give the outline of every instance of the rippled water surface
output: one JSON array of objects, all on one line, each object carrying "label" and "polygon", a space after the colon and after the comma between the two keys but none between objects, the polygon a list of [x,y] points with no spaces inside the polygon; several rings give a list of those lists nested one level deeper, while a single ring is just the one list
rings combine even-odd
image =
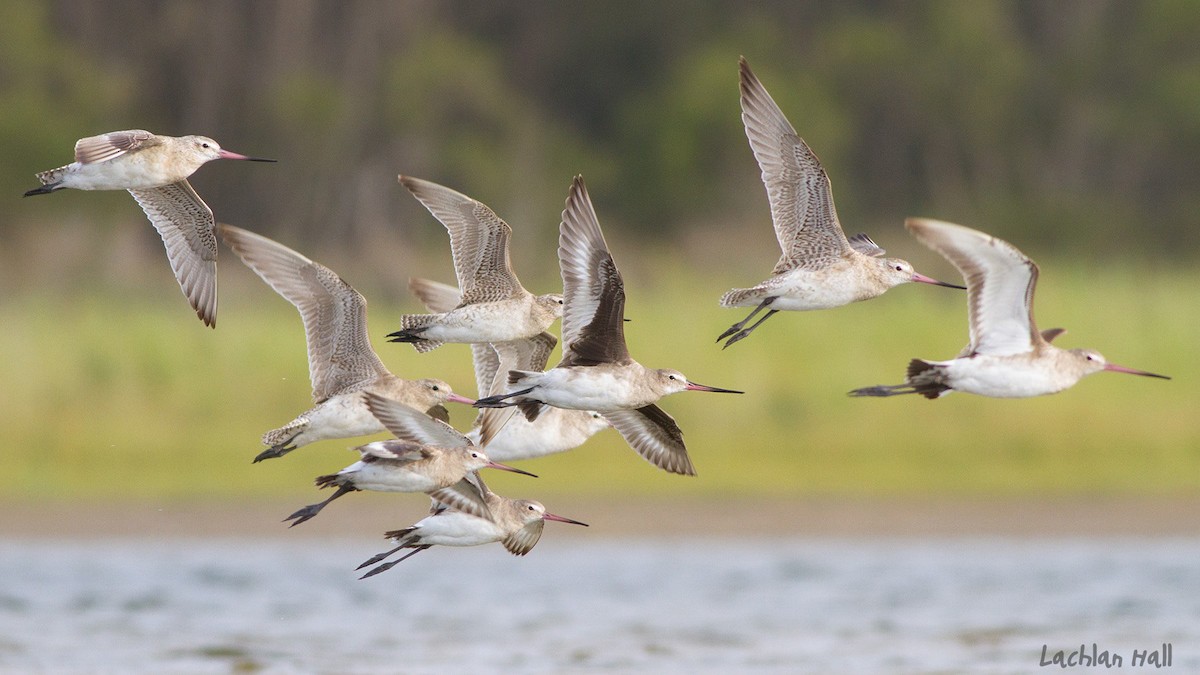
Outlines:
[{"label": "rippled water surface", "polygon": [[1179,539],[1013,540],[607,540],[558,539],[551,532],[526,559],[510,557],[499,547],[429,550],[376,577],[360,582],[353,567],[383,547],[362,540],[102,540],[94,542],[4,541],[0,546],[0,672],[9,673],[487,673],[962,672],[1062,672],[1038,667],[1043,645],[1070,653],[1082,643],[1123,657],[1128,672],[1132,651],[1172,643],[1173,668],[1138,672],[1200,672],[1200,542]]}]

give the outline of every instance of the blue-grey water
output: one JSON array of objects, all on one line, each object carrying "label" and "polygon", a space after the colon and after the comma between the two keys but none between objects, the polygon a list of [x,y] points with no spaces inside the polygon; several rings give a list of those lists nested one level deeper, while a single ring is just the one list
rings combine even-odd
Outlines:
[{"label": "blue-grey water", "polygon": [[[0,541],[0,673],[744,673],[1061,672],[1040,666],[1042,648],[1068,653],[1082,645],[1122,657],[1125,672],[1200,672],[1200,542],[1187,539],[974,540],[686,539],[675,540],[558,538],[552,530],[527,558],[509,557],[500,546],[426,551],[379,576],[360,582],[353,567],[382,548],[373,541],[304,539]],[[1163,642],[1173,645],[1171,669],[1132,668],[1133,650],[1158,650]]]}]

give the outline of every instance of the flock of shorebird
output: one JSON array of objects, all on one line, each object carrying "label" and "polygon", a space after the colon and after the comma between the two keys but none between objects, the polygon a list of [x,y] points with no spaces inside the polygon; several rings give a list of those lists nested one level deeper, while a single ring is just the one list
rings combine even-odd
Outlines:
[{"label": "flock of shorebird", "polygon": [[[130,191],[164,240],[170,264],[185,295],[205,325],[216,326],[216,234],[261,278],[299,310],[305,330],[315,406],[262,437],[265,448],[253,461],[275,458],[315,441],[388,432],[396,437],[359,446],[360,460],[338,472],[316,478],[317,487],[336,489],[327,500],[301,508],[284,520],[296,525],[314,517],[333,500],[356,490],[427,493],[433,501],[430,515],[411,526],[385,534],[397,547],[365,562],[370,577],[433,545],[468,546],[499,541],[516,556],[535,546],[546,520],[585,524],[549,513],[537,501],[508,499],[490,491],[477,472],[486,468],[528,473],[500,463],[570,450],[610,425],[645,459],[667,472],[694,475],[679,426],[656,401],[680,391],[742,392],[697,384],[676,370],[646,368],[632,358],[624,338],[624,282],[606,243],[582,177],[573,178],[560,226],[558,254],[563,294],[533,295],[521,285],[509,261],[510,226],[485,205],[444,186],[402,175],[399,180],[449,231],[458,287],[412,278],[410,288],[430,313],[404,315],[389,339],[427,352],[446,342],[471,344],[479,399],[472,401],[437,379],[407,380],[390,373],[369,344],[365,298],[330,269],[269,238],[221,223],[186,181],[203,164],[216,159],[267,161],[226,151],[206,136],[167,137],[132,129],[86,138],[75,143],[75,163],[37,175],[42,184],[25,196],[66,189]],[[716,339],[727,347],[743,339],[775,313],[832,308],[875,297],[902,283],[917,282],[963,289],[916,273],[907,261],[891,258],[864,233],[847,238],[838,221],[827,174],[742,58],[740,62],[740,98],[745,131],[761,170],[782,255],[768,279],[750,288],[729,290],[719,304],[754,309]],[[904,384],[854,389],[852,396],[886,396],[914,393],[933,399],[955,390],[993,397],[1028,397],[1058,392],[1101,370],[1169,378],[1109,363],[1095,350],[1057,348],[1050,343],[1062,330],[1038,331],[1031,312],[1038,267],[1010,243],[965,227],[928,219],[907,219],[905,226],[919,241],[948,259],[966,279],[970,342],[957,357],[945,361],[911,360]],[[449,426],[445,402],[472,404],[481,411],[466,435]],[[558,365],[545,370],[557,338],[547,330],[561,316],[563,350]],[[381,561],[406,548],[410,553],[390,563]]]}]

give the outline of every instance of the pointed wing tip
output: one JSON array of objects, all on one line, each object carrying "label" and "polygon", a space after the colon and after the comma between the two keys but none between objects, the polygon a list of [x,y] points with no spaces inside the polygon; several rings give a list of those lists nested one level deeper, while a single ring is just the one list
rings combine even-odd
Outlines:
[{"label": "pointed wing tip", "polygon": [[940,228],[949,227],[963,227],[946,221],[922,217],[907,217],[904,222],[905,228],[914,233],[923,232]]}]

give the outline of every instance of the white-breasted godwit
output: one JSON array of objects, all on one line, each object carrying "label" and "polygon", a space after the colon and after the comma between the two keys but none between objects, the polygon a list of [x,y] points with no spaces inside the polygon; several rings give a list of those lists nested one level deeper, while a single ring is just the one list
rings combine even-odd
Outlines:
[{"label": "white-breasted godwit", "polygon": [[471,399],[457,395],[446,382],[436,379],[406,380],[391,373],[372,349],[367,330],[367,308],[365,298],[330,269],[269,238],[221,222],[217,228],[227,245],[260,277],[299,311],[305,329],[310,376],[315,406],[284,426],[263,434],[263,444],[269,446],[255,458],[255,462],[282,456],[294,449],[319,440],[354,437],[382,432],[386,429],[365,405],[364,392],[371,392],[448,421],[448,412],[441,404],[447,401],[470,404]]},{"label": "white-breasted godwit", "polygon": [[80,139],[75,143],[75,161],[68,165],[36,174],[42,185],[26,192],[26,197],[70,188],[84,190],[126,190],[131,193],[163,240],[171,267],[183,292],[205,325],[215,327],[217,302],[216,287],[216,266],[217,248],[212,211],[186,180],[207,161],[226,159],[271,162],[275,160],[250,157],[225,150],[210,138],[195,135],[176,137],[158,135],[142,130],[126,130]]},{"label": "white-breasted godwit", "polygon": [[546,520],[586,526],[586,523],[549,513],[541,503],[531,500],[515,500],[495,495],[475,474],[472,479],[483,495],[492,515],[490,519],[443,506],[434,508],[433,513],[409,527],[385,533],[385,537],[393,540],[398,546],[376,555],[358,566],[360,570],[380,562],[403,549],[412,549],[409,553],[396,560],[378,565],[364,574],[363,579],[383,572],[415,554],[436,545],[465,547],[500,542],[513,555],[524,556],[538,543]]},{"label": "white-breasted godwit", "polygon": [[[774,228],[782,253],[769,278],[751,288],[729,290],[719,301],[722,307],[754,307],[750,314],[718,336],[717,343],[729,337],[724,347],[743,339],[779,310],[804,311],[833,308],[879,296],[891,288],[904,283],[915,282],[961,288],[920,274],[905,260],[884,257],[885,252],[864,233],[846,239],[836,213],[829,180],[817,156],[800,137],[742,57],[739,62],[742,117],[748,140],[760,167],[771,210]],[[753,325],[745,325],[763,310],[768,312]]]},{"label": "white-breasted godwit", "polygon": [[[336,491],[324,501],[301,508],[286,518],[294,526],[314,517],[329,503],[347,493],[361,490],[387,492],[422,492],[439,502],[479,517],[491,518],[490,510],[478,489],[464,477],[483,468],[499,469],[536,477],[531,473],[492,461],[483,449],[441,420],[432,418],[409,406],[373,393],[366,393],[365,398],[368,409],[397,439],[372,442],[357,448],[361,455],[360,460],[336,473],[317,477],[314,483],[320,488],[337,487]],[[482,434],[484,444],[495,432],[495,427],[485,418]]]},{"label": "white-breasted godwit", "polygon": [[[545,410],[532,423],[521,414],[504,420],[500,430],[486,445],[488,456],[499,461],[530,459],[573,449],[581,445],[596,433],[612,425],[597,411],[572,410],[551,407]],[[531,338],[501,343],[477,343],[471,345],[479,397],[501,394],[506,390],[508,370],[544,370],[558,339],[547,331]],[[408,287],[433,312],[441,312],[458,305],[460,296],[457,288],[431,280],[411,278]],[[467,436],[480,446],[482,413]]]},{"label": "white-breasted godwit", "polygon": [[543,332],[562,312],[562,296],[558,294],[533,295],[523,287],[512,269],[509,252],[510,226],[485,205],[458,192],[434,183],[401,175],[399,180],[448,230],[461,298],[459,304],[448,311],[434,314],[410,314],[401,317],[401,330],[388,334],[390,341],[412,343],[420,353],[432,350],[444,342],[463,343],[499,342],[528,338]]},{"label": "white-breasted godwit", "polygon": [[665,395],[687,390],[732,393],[742,392],[696,384],[674,369],[648,369],[630,357],[624,335],[624,283],[606,244],[581,175],[574,178],[560,227],[559,261],[564,285],[563,356],[557,366],[545,372],[516,370],[508,371],[508,393],[477,399],[476,407],[517,405],[531,421],[536,419],[543,405],[600,412],[639,454],[652,463],[668,472],[695,475],[680,429],[673,418],[654,403]]},{"label": "white-breasted godwit", "polygon": [[929,219],[909,218],[905,226],[922,243],[947,258],[963,274],[968,290],[969,343],[958,357],[945,361],[911,360],[904,384],[859,388],[849,393],[853,396],[888,396],[917,393],[933,400],[954,390],[997,398],[1021,398],[1056,393],[1074,385],[1085,376],[1105,370],[1166,379],[1170,377],[1108,363],[1098,352],[1088,349],[1061,349],[1049,343],[1064,330],[1055,328],[1040,333],[1034,321],[1032,305],[1039,267],[1010,243],[967,227]]}]

